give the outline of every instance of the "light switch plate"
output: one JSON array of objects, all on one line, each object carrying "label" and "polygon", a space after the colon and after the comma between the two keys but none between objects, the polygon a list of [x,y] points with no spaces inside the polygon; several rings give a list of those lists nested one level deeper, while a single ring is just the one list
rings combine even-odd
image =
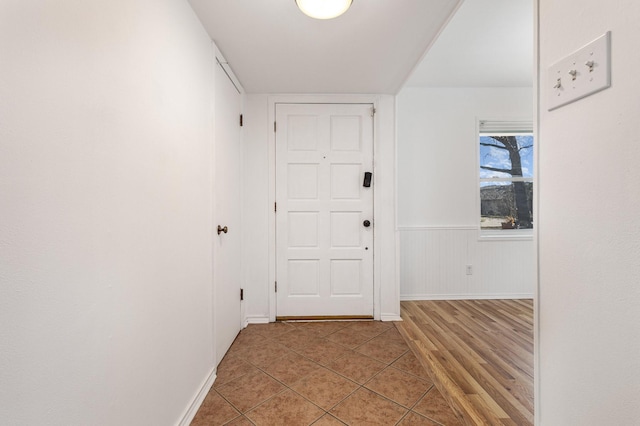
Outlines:
[{"label": "light switch plate", "polygon": [[547,86],[549,111],[560,107],[607,88],[611,86],[610,59],[610,46],[611,32],[610,31],[549,67]]}]

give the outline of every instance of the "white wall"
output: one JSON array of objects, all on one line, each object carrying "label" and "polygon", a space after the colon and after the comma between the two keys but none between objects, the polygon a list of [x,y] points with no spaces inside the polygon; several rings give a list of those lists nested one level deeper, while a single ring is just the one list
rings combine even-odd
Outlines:
[{"label": "white wall", "polygon": [[[398,96],[398,217],[400,253],[400,286],[402,299],[437,299],[515,297],[532,297],[534,292],[534,253],[532,240],[506,241],[478,241],[479,216],[478,183],[477,119],[513,119],[533,118],[533,89],[526,88],[406,88]],[[473,265],[473,275],[466,275],[466,265]]]},{"label": "white wall", "polygon": [[274,102],[375,102],[377,109],[375,125],[375,155],[376,159],[375,214],[376,227],[374,280],[376,305],[374,315],[377,319],[396,320],[400,318],[399,294],[396,275],[395,192],[395,102],[393,96],[341,95],[272,95],[248,94],[244,105],[243,161],[244,179],[243,202],[243,254],[242,258],[245,295],[245,314],[248,322],[264,322],[275,319],[276,311],[274,284],[275,278],[273,237],[274,225],[272,195],[274,188],[273,167],[275,163],[273,139],[273,117],[271,117]]},{"label": "white wall", "polygon": [[268,95],[245,95],[242,155],[243,160],[244,180],[242,207],[243,225],[242,255],[245,316],[249,322],[269,322],[269,304],[270,294],[273,288],[269,275],[270,266],[269,261],[270,248],[269,243],[270,215],[269,190],[269,145],[268,132],[270,128],[268,121]]},{"label": "white wall", "polygon": [[[640,266],[640,229],[638,225],[640,170],[640,92],[638,42],[640,38],[640,3],[629,0],[606,2],[595,0],[540,1],[539,42],[540,66],[539,221],[539,332],[536,346],[539,354],[537,420],[542,425],[636,425],[640,416]],[[582,100],[553,111],[547,111],[547,68],[556,61],[606,32],[612,30],[612,87]]]},{"label": "white wall", "polygon": [[15,425],[170,425],[179,422],[213,368],[211,261],[211,127],[213,54],[210,40],[185,0],[31,1],[9,0],[0,4],[0,278],[0,423]]}]

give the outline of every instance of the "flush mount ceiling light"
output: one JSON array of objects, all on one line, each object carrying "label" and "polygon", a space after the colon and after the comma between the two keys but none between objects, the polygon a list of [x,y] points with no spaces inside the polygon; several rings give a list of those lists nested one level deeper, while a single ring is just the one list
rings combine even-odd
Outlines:
[{"label": "flush mount ceiling light", "polygon": [[295,0],[297,5],[302,12],[311,17],[317,19],[330,19],[338,17],[347,11],[352,4],[352,0]]}]

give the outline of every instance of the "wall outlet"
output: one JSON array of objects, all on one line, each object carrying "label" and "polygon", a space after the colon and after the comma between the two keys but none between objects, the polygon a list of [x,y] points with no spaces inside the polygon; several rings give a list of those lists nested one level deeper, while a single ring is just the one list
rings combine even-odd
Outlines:
[{"label": "wall outlet", "polygon": [[471,275],[473,274],[473,270],[472,265],[466,265],[466,275]]}]

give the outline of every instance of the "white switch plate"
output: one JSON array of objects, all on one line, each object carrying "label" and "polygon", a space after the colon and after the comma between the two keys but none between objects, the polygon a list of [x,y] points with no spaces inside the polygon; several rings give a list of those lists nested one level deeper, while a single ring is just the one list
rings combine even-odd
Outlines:
[{"label": "white switch plate", "polygon": [[607,88],[611,86],[610,61],[610,44],[611,32],[609,31],[602,36],[549,67],[547,89],[548,95],[549,111],[580,99]]}]

